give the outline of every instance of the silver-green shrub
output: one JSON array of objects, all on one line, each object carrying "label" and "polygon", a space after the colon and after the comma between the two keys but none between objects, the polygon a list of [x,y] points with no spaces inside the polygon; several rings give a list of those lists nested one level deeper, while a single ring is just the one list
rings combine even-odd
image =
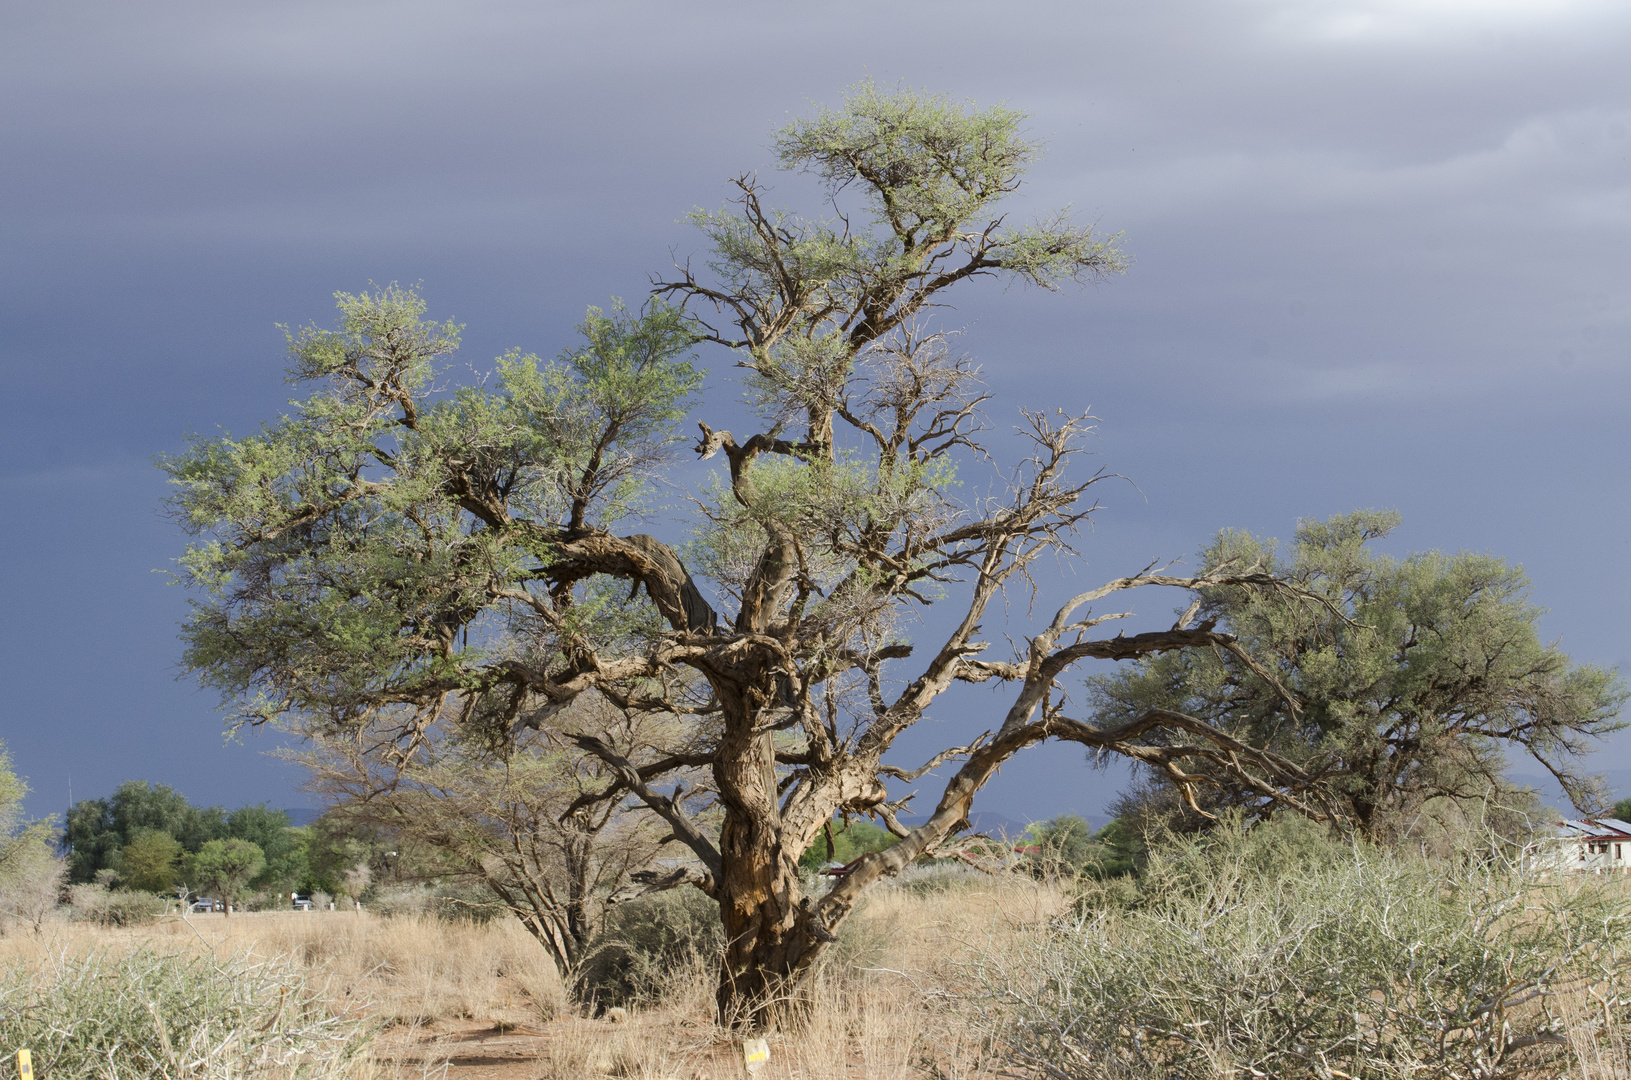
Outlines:
[{"label": "silver-green shrub", "polygon": [[119,957],[60,958],[40,972],[14,968],[0,975],[0,1048],[30,1048],[36,1075],[44,1080],[136,1080],[185,1077],[200,1080],[267,1078],[340,1078],[356,1072],[371,1039],[372,1027],[360,1016],[334,1013],[297,968],[283,962],[234,957],[217,963],[205,958],[142,951]]},{"label": "silver-green shrub", "polygon": [[1529,870],[1521,852],[1492,848],[1449,862],[1313,838],[1308,826],[1273,825],[1249,832],[1236,827],[1156,849],[1135,888],[1088,895],[1022,955],[988,957],[981,965],[983,990],[968,1002],[995,1055],[1019,1074],[1053,1078],[1237,1078],[1417,1080],[1561,1075],[1575,1060],[1570,1028],[1560,1016],[1559,995],[1588,996],[1596,1023],[1617,1024],[1628,1010],[1625,963],[1631,955],[1631,905],[1618,882],[1560,874],[1546,880]]},{"label": "silver-green shrub", "polygon": [[165,900],[151,893],[121,889],[113,890],[100,883],[86,883],[70,886],[68,915],[76,921],[89,922],[104,926],[131,927],[151,922],[165,910]]}]

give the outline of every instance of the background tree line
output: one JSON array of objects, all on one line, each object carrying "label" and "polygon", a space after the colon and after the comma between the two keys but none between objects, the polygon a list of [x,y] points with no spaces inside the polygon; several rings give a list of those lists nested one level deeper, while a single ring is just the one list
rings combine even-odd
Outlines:
[{"label": "background tree line", "polygon": [[369,864],[388,864],[374,838],[336,821],[322,818],[307,826],[294,826],[288,813],[261,803],[229,811],[219,806],[199,807],[166,785],[134,780],[123,783],[107,798],[81,800],[70,806],[61,838],[70,884],[100,883],[136,891],[172,896],[184,884],[196,895],[210,894],[227,901],[237,898],[218,893],[239,891],[287,900],[290,892],[344,895],[362,891],[355,884],[374,876]]}]

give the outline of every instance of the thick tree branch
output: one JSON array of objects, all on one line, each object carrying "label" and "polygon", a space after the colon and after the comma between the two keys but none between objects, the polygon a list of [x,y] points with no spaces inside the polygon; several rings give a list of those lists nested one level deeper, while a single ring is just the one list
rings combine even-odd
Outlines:
[{"label": "thick tree branch", "polygon": [[611,766],[627,789],[640,798],[642,803],[664,820],[674,832],[675,837],[696,855],[708,872],[708,878],[699,882],[699,886],[712,896],[713,884],[720,879],[722,862],[719,851],[686,813],[676,798],[653,789],[641,775],[639,769],[596,736],[563,733],[563,737]]}]

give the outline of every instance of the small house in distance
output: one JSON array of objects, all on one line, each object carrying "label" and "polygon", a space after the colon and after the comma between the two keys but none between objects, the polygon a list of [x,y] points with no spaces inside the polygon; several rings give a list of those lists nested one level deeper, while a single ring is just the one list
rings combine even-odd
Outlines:
[{"label": "small house in distance", "polygon": [[1557,846],[1553,864],[1555,868],[1583,872],[1604,873],[1631,869],[1631,823],[1615,818],[1592,818],[1579,820],[1564,820],[1557,828]]}]

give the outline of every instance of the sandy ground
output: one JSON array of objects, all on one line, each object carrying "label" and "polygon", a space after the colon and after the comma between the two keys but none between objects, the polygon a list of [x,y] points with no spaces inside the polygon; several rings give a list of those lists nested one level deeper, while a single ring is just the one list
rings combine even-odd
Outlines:
[{"label": "sandy ground", "polygon": [[[610,1059],[586,1062],[574,1069],[562,1062],[559,1068],[551,1062],[570,1043],[603,1042],[612,1034],[606,1021],[557,1020],[539,1028],[513,1027],[462,1021],[445,1021],[423,1027],[397,1027],[384,1032],[376,1045],[375,1058],[402,1080],[421,1077],[445,1077],[449,1080],[552,1080],[579,1071],[589,1080],[598,1075],[614,1075]],[[734,1043],[721,1043],[708,1047],[672,1047],[676,1057],[684,1057],[687,1063],[666,1073],[650,1073],[651,1080],[730,1080],[746,1076],[738,1057],[740,1050]],[[758,1075],[766,1080],[775,1074],[768,1069]]]},{"label": "sandy ground", "polygon": [[376,1057],[386,1064],[396,1064],[402,1076],[439,1075],[465,1080],[534,1080],[547,1075],[548,1033],[535,1030],[502,1028],[486,1024],[438,1024],[428,1028],[398,1028],[384,1033],[376,1047]]}]

